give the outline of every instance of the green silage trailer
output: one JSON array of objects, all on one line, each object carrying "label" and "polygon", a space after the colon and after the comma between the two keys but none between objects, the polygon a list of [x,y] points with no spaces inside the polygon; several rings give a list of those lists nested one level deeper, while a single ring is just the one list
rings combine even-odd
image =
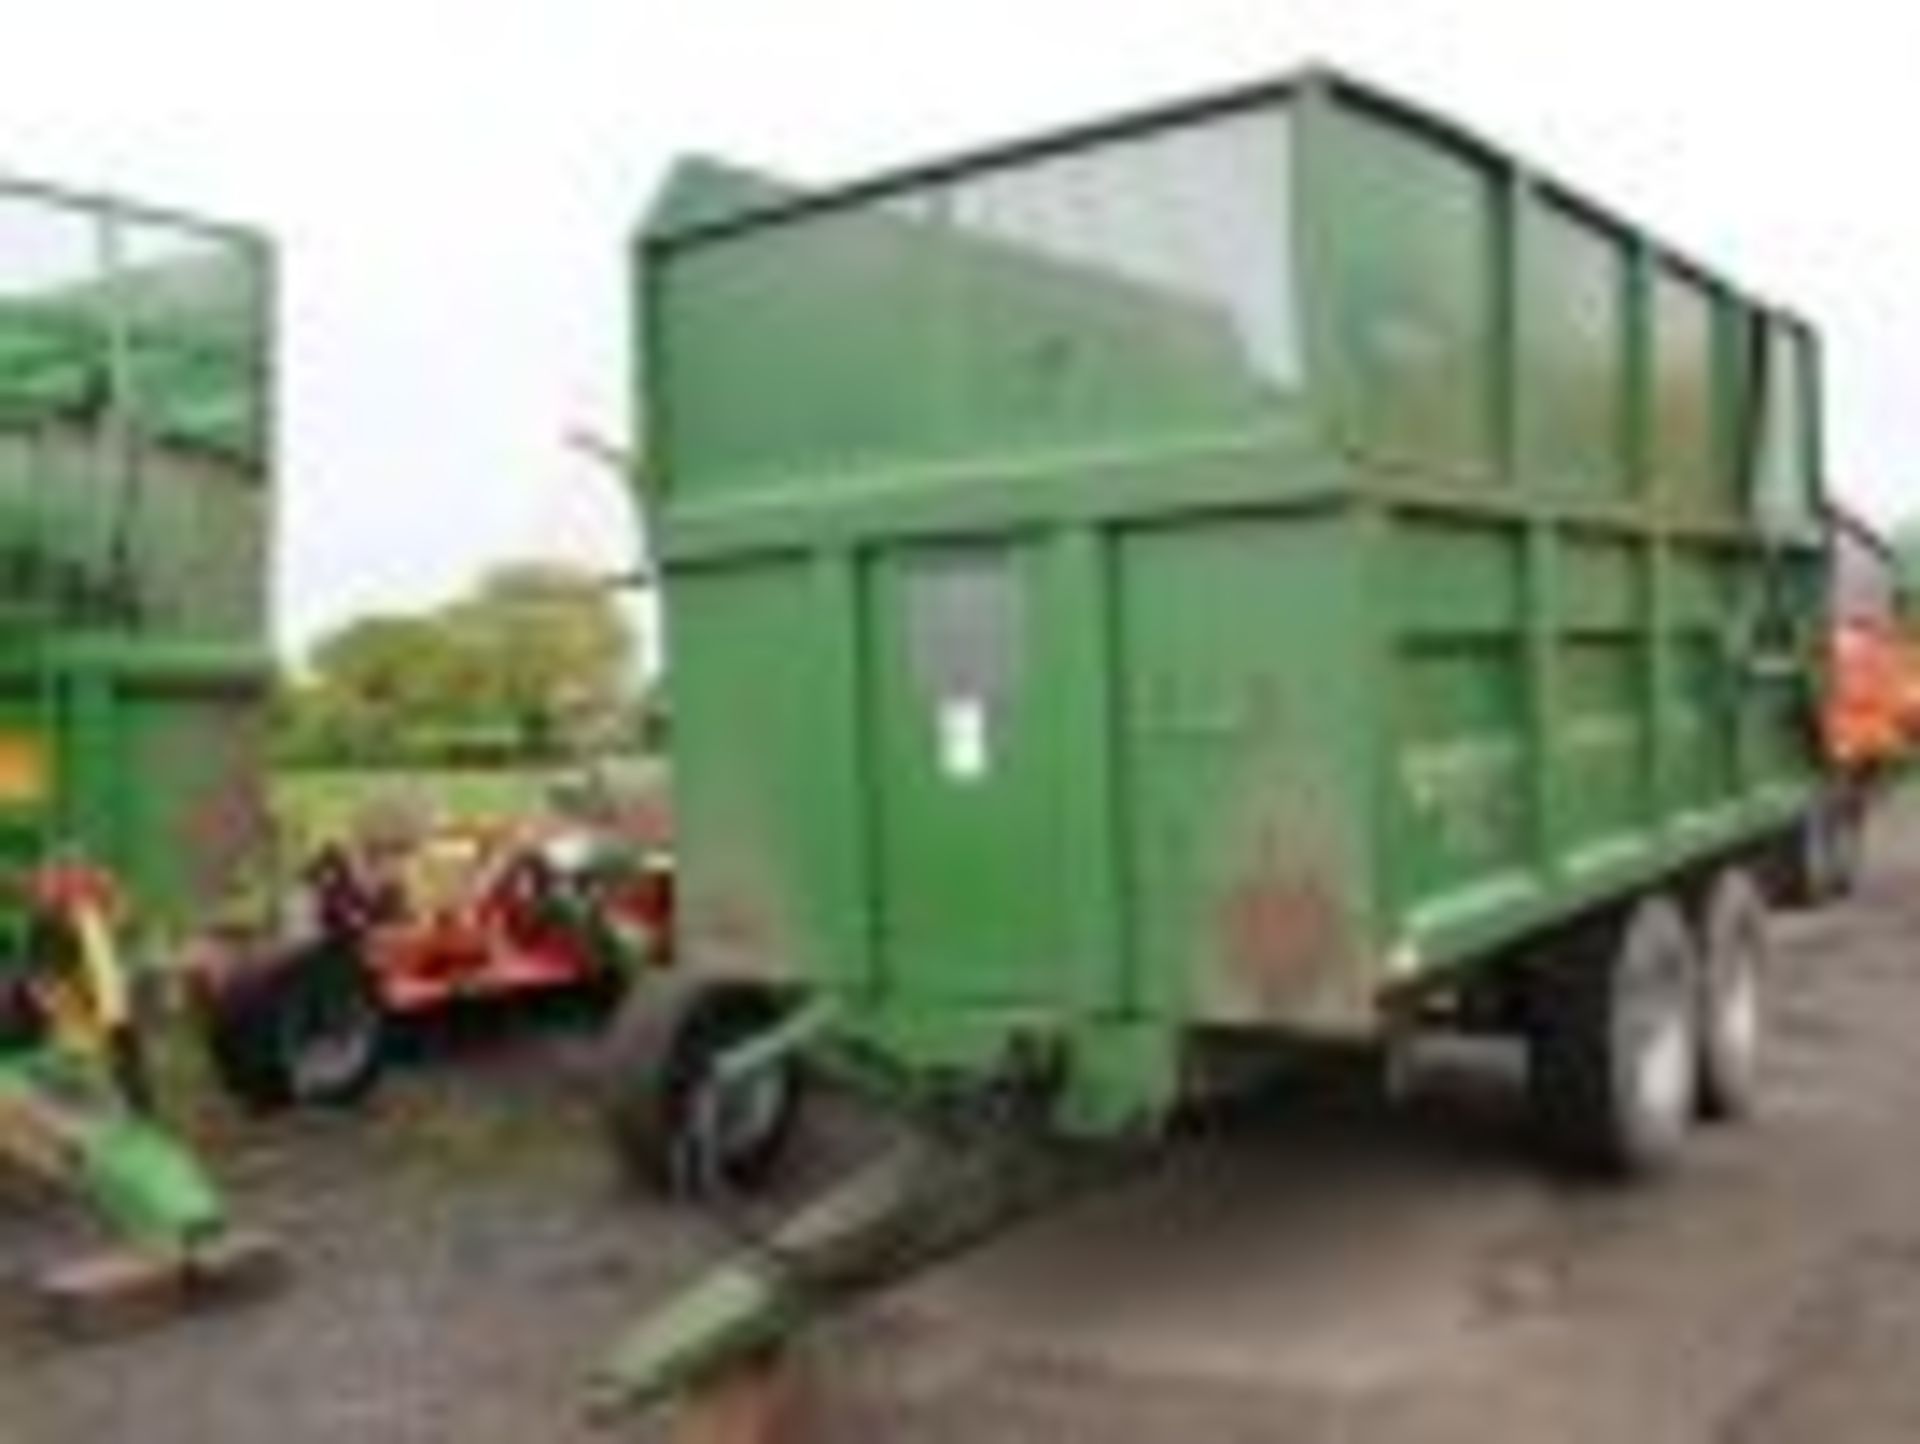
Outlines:
[{"label": "green silage trailer", "polygon": [[54,854],[78,852],[116,872],[146,923],[175,932],[242,885],[263,844],[264,708],[271,673],[267,573],[272,511],[272,248],[259,234],[125,201],[17,181],[0,181],[0,872],[18,873]]},{"label": "green silage trailer", "polygon": [[[971,1116],[1059,1155],[1081,1140],[1151,1133],[1185,1103],[1298,1040],[1375,1044],[1432,1025],[1522,1037],[1545,1134],[1569,1160],[1633,1174],[1668,1161],[1695,1116],[1740,1114],[1751,1096],[1768,909],[1800,883],[1821,787],[1815,727],[1823,570],[1819,354],[1814,331],[1568,186],[1442,118],[1343,77],[1319,72],[827,191],[803,191],[717,163],[681,166],[636,245],[640,393],[672,661],[680,983],[632,1004],[616,1136],[657,1177],[745,1178],[779,1145],[803,1056],[958,1137]],[[646,1393],[824,1289],[821,1276],[790,1290],[752,1268],[631,1340],[612,1378]],[[806,1241],[887,1222],[825,1272],[824,1293],[900,1247],[903,1191],[880,1188],[801,1223]]]},{"label": "green silage trailer", "polygon": [[258,880],[266,844],[264,721],[270,683],[267,576],[272,498],[273,250],[256,233],[114,198],[0,177],[0,1160],[85,1197],[132,1246],[133,1258],[52,1271],[41,1281],[52,1304],[85,1312],[117,1288],[170,1290],[247,1271],[269,1251],[231,1231],[222,1201],[197,1162],[148,1117],[139,968]]}]

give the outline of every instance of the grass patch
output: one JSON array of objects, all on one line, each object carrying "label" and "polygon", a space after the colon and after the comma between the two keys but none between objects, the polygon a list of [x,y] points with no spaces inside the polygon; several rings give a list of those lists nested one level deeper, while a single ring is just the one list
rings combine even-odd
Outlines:
[{"label": "grass patch", "polygon": [[429,805],[436,816],[457,822],[517,817],[543,808],[554,784],[568,774],[563,769],[541,768],[511,769],[458,769],[300,770],[277,773],[271,784],[272,809],[284,836],[299,848],[346,833],[370,804],[402,796]]},{"label": "grass patch", "polygon": [[[515,768],[479,768],[285,769],[275,774],[270,786],[271,805],[280,836],[298,850],[347,832],[370,805],[400,797],[423,805],[442,822],[504,821],[547,811],[557,786],[578,786],[584,774],[577,765]],[[666,764],[658,758],[626,758],[604,764],[604,780],[625,798],[655,794],[665,787]]]}]

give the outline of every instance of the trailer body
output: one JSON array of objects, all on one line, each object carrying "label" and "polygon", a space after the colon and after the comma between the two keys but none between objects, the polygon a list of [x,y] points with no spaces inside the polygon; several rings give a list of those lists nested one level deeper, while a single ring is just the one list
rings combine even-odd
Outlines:
[{"label": "trailer body", "polygon": [[220,1195],[198,1160],[154,1119],[139,988],[128,959],[150,959],[240,885],[264,842],[262,722],[268,686],[266,574],[271,472],[271,249],[255,234],[107,197],[0,177],[0,1161],[89,1202],[122,1246],[42,1272],[35,1285],[52,1318],[71,1327],[273,1276],[272,1246],[232,1228]]},{"label": "trailer body", "polygon": [[[50,858],[80,856],[115,873],[143,931],[174,934],[244,884],[265,843],[263,722],[271,669],[267,583],[272,511],[273,250],[258,233],[124,200],[0,178],[0,875],[17,878]],[[0,920],[17,935],[22,890],[9,887]],[[0,977],[20,950],[0,947]]]},{"label": "trailer body", "polygon": [[1319,72],[823,193],[703,161],[679,169],[636,243],[639,378],[672,662],[679,958],[695,974],[773,981],[828,1001],[834,1038],[906,1078],[940,1083],[1044,1072],[1059,1128],[1098,1134],[1152,1124],[1196,1085],[1216,1044],[1265,1038],[1373,1038],[1421,998],[1461,988],[1566,923],[1731,856],[1768,856],[1798,830],[1819,782],[1817,710],[1823,566],[1818,345],[1813,331],[1554,179],[1445,121],[1347,79]]}]

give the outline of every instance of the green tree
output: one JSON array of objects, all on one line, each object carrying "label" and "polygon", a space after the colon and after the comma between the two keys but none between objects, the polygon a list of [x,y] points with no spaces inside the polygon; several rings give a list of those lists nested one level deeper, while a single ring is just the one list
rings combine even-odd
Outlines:
[{"label": "green tree", "polygon": [[520,563],[495,569],[483,577],[473,595],[449,608],[444,618],[473,681],[485,693],[491,716],[511,723],[526,756],[547,757],[602,751],[618,745],[626,706],[634,688],[632,634],[610,591],[599,579],[569,567],[547,563]]},{"label": "green tree", "polygon": [[549,760],[624,749],[630,742],[635,689],[633,637],[612,592],[594,576],[560,564],[528,562],[503,566],[484,575],[471,593],[429,613],[361,617],[324,636],[310,652],[306,674],[283,687],[279,734],[284,753],[296,761],[352,763]]},{"label": "green tree", "polygon": [[432,616],[373,616],[357,619],[325,637],[312,649],[309,679],[299,693],[305,729],[322,748],[342,761],[412,760],[420,750],[424,732],[443,717],[452,696],[457,695],[457,663],[449,653],[443,628]]}]

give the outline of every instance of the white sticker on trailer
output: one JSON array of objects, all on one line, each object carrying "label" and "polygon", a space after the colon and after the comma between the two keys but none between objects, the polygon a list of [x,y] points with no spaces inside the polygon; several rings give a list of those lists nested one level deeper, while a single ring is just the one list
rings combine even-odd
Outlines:
[{"label": "white sticker on trailer", "polygon": [[986,776],[991,766],[988,708],[984,699],[977,696],[954,696],[942,700],[937,707],[937,733],[939,758],[942,771],[949,780],[961,783],[977,782]]}]

